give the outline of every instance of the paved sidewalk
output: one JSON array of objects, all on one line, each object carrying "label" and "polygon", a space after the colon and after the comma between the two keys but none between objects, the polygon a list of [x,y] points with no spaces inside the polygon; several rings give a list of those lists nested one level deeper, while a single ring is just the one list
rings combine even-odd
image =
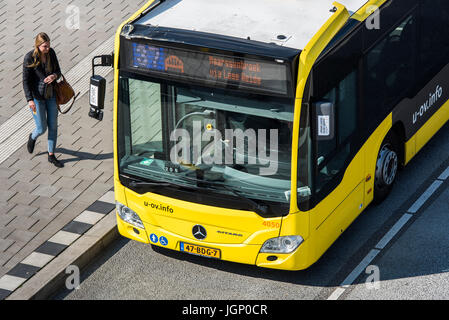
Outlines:
[{"label": "paved sidewalk", "polygon": [[[38,139],[34,153],[29,155],[24,144],[7,159],[0,163],[0,301],[12,291],[1,287],[11,285],[9,281],[16,273],[30,276],[37,271],[36,266],[45,265],[45,256],[35,254],[37,249],[42,255],[49,251],[60,253],[66,247],[48,248],[49,244],[54,247],[55,237],[61,231],[80,233],[86,232],[88,225],[96,222],[113,209],[113,195],[111,191],[113,183],[112,102],[113,77],[110,71],[107,78],[106,108],[103,122],[88,117],[89,104],[87,94],[80,97],[69,114],[59,116],[59,132],[56,154],[66,167],[59,169],[48,163],[46,151],[46,134]],[[42,31],[47,32],[52,40],[52,46],[57,53],[64,75],[77,66],[89,54],[113,36],[118,25],[143,5],[147,1],[110,1],[74,0],[64,3],[55,0],[25,1],[0,0],[0,24],[2,28],[0,36],[0,46],[11,50],[0,52],[0,126],[26,106],[22,86],[22,67],[23,57],[32,47],[35,35]],[[71,16],[79,11],[79,29],[70,30],[67,26],[72,23]],[[89,83],[90,69],[86,71],[85,82]],[[41,259],[36,263],[37,255]]]},{"label": "paved sidewalk", "polygon": [[73,0],[69,1],[51,0],[0,0],[0,46],[3,50],[0,50],[0,124],[4,123],[7,119],[16,113],[24,104],[24,99],[22,85],[22,66],[24,54],[33,49],[35,36],[40,32],[46,32],[51,38],[51,45],[57,52],[63,73],[71,69],[94,49],[115,33],[116,29],[120,23],[130,16],[147,2],[146,0]]}]

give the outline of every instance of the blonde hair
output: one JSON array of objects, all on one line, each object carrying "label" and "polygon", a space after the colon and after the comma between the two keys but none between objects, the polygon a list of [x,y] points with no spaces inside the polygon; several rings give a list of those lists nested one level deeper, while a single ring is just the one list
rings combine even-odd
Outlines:
[{"label": "blonde hair", "polygon": [[[33,59],[33,63],[27,67],[34,68],[40,65],[42,60],[42,55],[44,55],[40,52],[39,48],[42,44],[46,42],[50,42],[50,38],[49,37],[46,33],[42,32],[36,36],[35,40],[34,51],[32,55]],[[50,57],[49,53],[45,54],[47,63],[46,66],[46,70],[49,74],[52,70],[52,65]]]}]

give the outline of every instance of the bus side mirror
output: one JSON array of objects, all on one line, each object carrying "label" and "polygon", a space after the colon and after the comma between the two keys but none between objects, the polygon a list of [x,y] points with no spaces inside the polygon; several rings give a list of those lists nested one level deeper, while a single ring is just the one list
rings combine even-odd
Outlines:
[{"label": "bus side mirror", "polygon": [[[114,58],[113,54],[111,55],[107,55],[97,56],[92,59],[92,66],[93,74],[90,80],[90,95],[89,93],[90,101],[89,99],[90,105],[89,116],[100,121],[103,119],[103,112],[105,100],[106,86],[106,82],[105,78],[95,74],[95,67],[103,66],[113,66],[113,62]],[[98,62],[99,58],[101,60]]]},{"label": "bus side mirror", "polygon": [[313,103],[313,107],[316,119],[316,131],[315,129],[316,140],[321,141],[325,141],[334,139],[335,133],[335,107],[333,103],[326,101],[322,101]]},{"label": "bus side mirror", "polygon": [[113,58],[114,58],[113,54],[109,55],[104,55],[95,57],[94,60],[100,58],[101,60],[102,61],[98,64],[95,64],[95,66],[107,66],[112,67],[113,65]]}]

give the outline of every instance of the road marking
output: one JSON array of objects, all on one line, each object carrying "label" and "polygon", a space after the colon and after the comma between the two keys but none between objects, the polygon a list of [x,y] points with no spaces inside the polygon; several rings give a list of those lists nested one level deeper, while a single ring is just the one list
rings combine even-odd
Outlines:
[{"label": "road marking", "polygon": [[381,250],[385,248],[385,247],[392,239],[402,228],[409,220],[413,215],[408,213],[405,213],[396,223],[385,235],[378,243],[375,247],[377,249]]},{"label": "road marking", "polygon": [[422,206],[432,195],[441,185],[444,182],[439,180],[435,180],[429,187],[408,210],[407,212],[413,214],[417,212]]},{"label": "road marking", "polygon": [[338,287],[328,298],[327,300],[338,300],[340,296],[344,293],[346,289],[344,288]]},{"label": "road marking", "polygon": [[443,182],[449,178],[449,167],[447,167],[440,175],[412,205],[409,209],[389,230],[375,246],[359,264],[333,292],[328,298],[327,300],[338,300],[345,291],[360,275],[369,265],[374,259],[398,233],[407,223],[413,216],[427,201],[443,183]]},{"label": "road marking", "polygon": [[359,264],[346,278],[340,285],[339,287],[335,289],[333,293],[329,296],[327,300],[338,300],[339,298],[345,291],[359,276],[362,272],[364,272],[374,258],[379,254],[380,250],[376,249],[372,249]]},{"label": "road marking", "polygon": [[449,167],[444,170],[446,171],[442,171],[444,172],[438,177],[439,180],[443,180],[443,181],[447,179],[449,176]]},{"label": "road marking", "polygon": [[[29,107],[26,105],[0,126],[0,164],[4,162],[7,159],[23,145],[27,142],[29,134],[31,133],[35,126]],[[75,92],[80,92],[80,97],[89,91],[89,79],[92,71],[91,68],[92,58],[95,56],[113,53],[115,35],[107,40],[69,71],[63,74],[69,83],[71,83]],[[100,68],[96,73],[101,76],[106,77],[112,70],[112,68]],[[74,109],[68,113],[68,115],[72,113]]]},{"label": "road marking", "polygon": [[357,278],[369,265],[373,259],[377,256],[380,251],[380,250],[376,249],[372,249],[367,255],[359,264],[347,277],[342,283],[340,286],[345,287],[351,285]]}]

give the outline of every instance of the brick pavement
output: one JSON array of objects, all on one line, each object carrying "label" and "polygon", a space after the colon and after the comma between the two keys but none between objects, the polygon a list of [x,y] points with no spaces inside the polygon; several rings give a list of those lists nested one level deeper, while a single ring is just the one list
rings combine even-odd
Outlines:
[{"label": "brick pavement", "polygon": [[[78,99],[69,115],[59,115],[59,132],[56,154],[65,164],[65,168],[59,169],[48,163],[46,153],[46,135],[39,138],[33,154],[29,155],[24,145],[0,165],[0,278],[49,239],[113,187],[112,104],[112,73],[107,77],[108,85],[105,115],[102,123],[88,117],[88,102],[87,94]],[[31,49],[36,34],[41,31],[47,32],[52,40],[52,46],[58,55],[63,73],[71,69],[98,46],[113,35],[117,26],[146,2],[145,0],[122,3],[118,0],[112,1],[74,0],[63,3],[55,0],[27,1],[0,0],[0,46],[9,50],[0,52],[0,125],[26,105],[23,94],[21,68],[24,54]],[[80,11],[79,30],[69,30],[65,25],[76,10]]]},{"label": "brick pavement", "polygon": [[121,1],[117,0],[73,0],[69,1],[51,0],[0,0],[0,24],[1,28],[0,35],[0,62],[0,125],[25,105],[22,91],[22,66],[24,54],[33,49],[35,35],[40,32],[46,32],[52,40],[52,44],[58,55],[63,73],[68,71],[92,51],[97,46],[113,35],[119,24],[145,4],[146,0]]}]

